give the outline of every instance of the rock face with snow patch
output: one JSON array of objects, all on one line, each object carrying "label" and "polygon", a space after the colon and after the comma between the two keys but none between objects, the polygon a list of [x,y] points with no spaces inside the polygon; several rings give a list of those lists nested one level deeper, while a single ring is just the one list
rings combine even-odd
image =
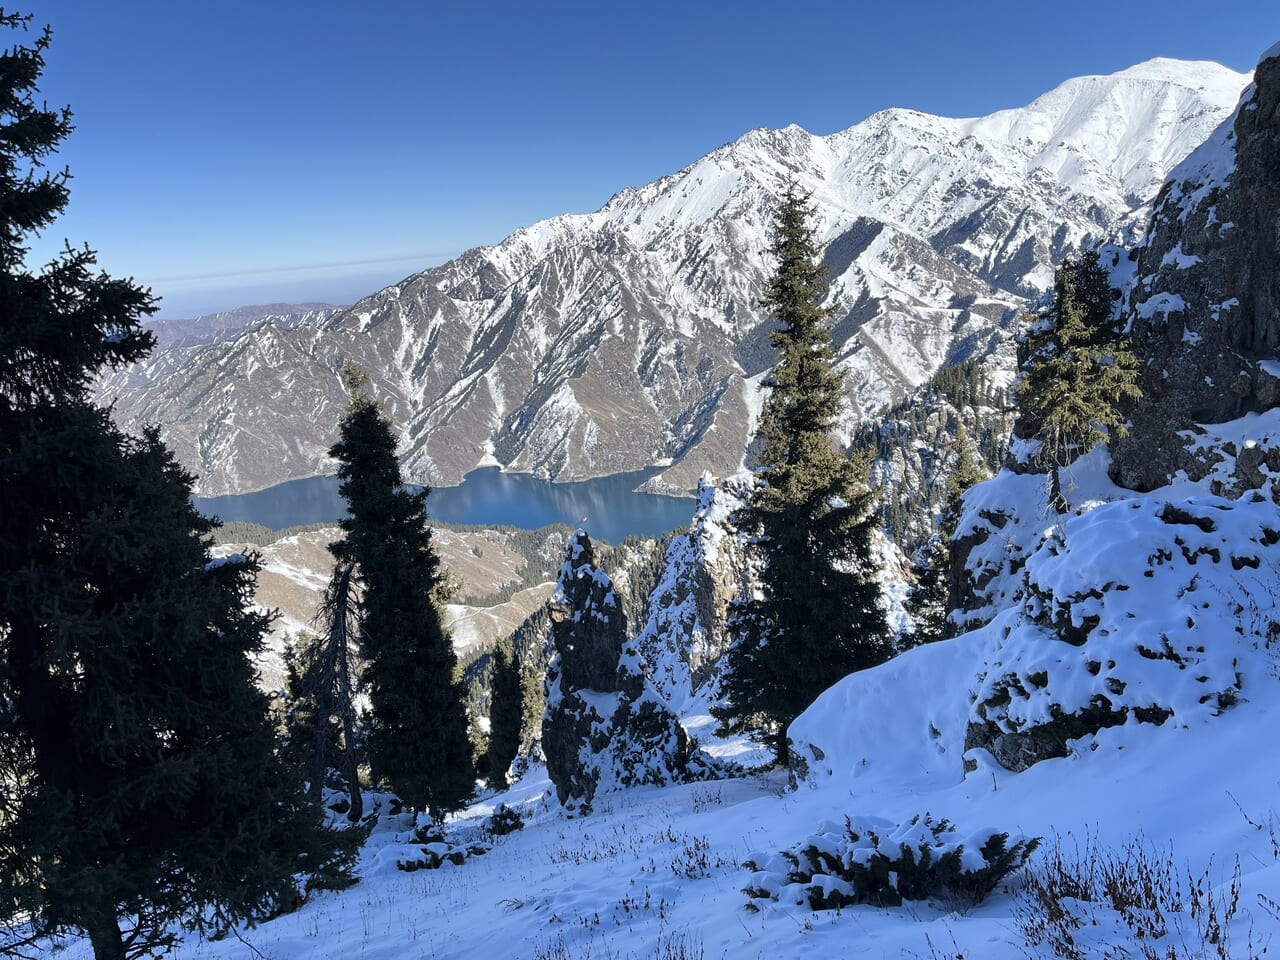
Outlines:
[{"label": "rock face with snow patch", "polygon": [[673,538],[666,551],[661,581],[650,596],[649,617],[635,641],[654,685],[676,712],[682,711],[687,703],[714,678],[716,666],[730,643],[724,626],[730,602],[741,593],[748,574],[746,554],[733,522],[733,515],[744,504],[750,479],[742,475],[719,483],[708,473],[698,480],[698,505],[688,532]]},{"label": "rock face with snow patch", "polygon": [[567,547],[556,590],[549,605],[553,653],[546,675],[547,701],[542,730],[542,747],[559,802],[569,809],[590,812],[594,798],[601,792],[628,786],[676,782],[699,774],[701,765],[690,757],[690,740],[679,722],[644,674],[641,658],[634,644],[628,644],[626,619],[609,575],[598,566],[596,553],[587,535],[579,529]]},{"label": "rock face with snow patch", "polygon": [[[1254,85],[1247,89],[1235,114],[1173,172],[1159,195],[1148,235],[1140,249],[1130,311],[1135,346],[1146,363],[1143,381],[1144,399],[1134,414],[1130,437],[1114,444],[1114,474],[1120,484],[1139,490],[1162,485],[1179,469],[1198,480],[1214,463],[1187,445],[1185,431],[1198,432],[1196,425],[1224,422],[1280,404],[1280,131],[1280,49],[1275,48],[1257,66]],[[1224,494],[1259,486],[1266,470],[1280,470],[1280,450],[1227,450],[1237,458],[1236,476],[1218,489]]]}]

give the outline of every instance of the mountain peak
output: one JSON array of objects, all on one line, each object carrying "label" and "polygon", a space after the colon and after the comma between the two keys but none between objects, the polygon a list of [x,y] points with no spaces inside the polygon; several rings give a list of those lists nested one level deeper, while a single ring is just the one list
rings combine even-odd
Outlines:
[{"label": "mountain peak", "polygon": [[1249,74],[1238,72],[1215,61],[1201,60],[1187,60],[1164,57],[1155,57],[1108,75],[1101,75],[1100,79],[1125,79],[1146,80],[1195,87],[1211,84],[1235,85],[1240,90],[1249,79]]}]

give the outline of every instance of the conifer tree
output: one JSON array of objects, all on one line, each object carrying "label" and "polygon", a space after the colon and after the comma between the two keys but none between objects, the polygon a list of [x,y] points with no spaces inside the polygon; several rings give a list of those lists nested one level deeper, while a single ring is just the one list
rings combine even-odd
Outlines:
[{"label": "conifer tree", "polygon": [[434,817],[463,806],[474,791],[474,774],[463,690],[457,676],[457,661],[442,619],[444,579],[426,519],[427,490],[412,492],[404,487],[390,421],[364,390],[365,378],[349,368],[347,381],[353,397],[341,426],[341,437],[329,452],[339,463],[340,491],[347,501],[349,516],[340,522],[345,537],[329,547],[340,561],[356,564],[363,584],[361,604],[361,651],[366,663],[364,674],[371,710],[367,747],[371,767],[413,811],[429,810]]},{"label": "conifer tree", "polygon": [[[284,910],[298,895],[293,876],[319,864],[329,850],[300,785],[279,758],[266,696],[256,687],[252,657],[261,647],[268,619],[249,608],[257,563],[249,557],[212,560],[206,538],[216,524],[192,510],[190,478],[151,431],[139,438],[124,436],[89,398],[88,386],[100,367],[143,357],[153,341],[139,323],[154,307],[145,288],[98,273],[90,250],[70,250],[36,273],[26,267],[25,237],[50,225],[66,205],[68,174],[48,174],[40,166],[70,129],[70,113],[36,106],[34,94],[50,37],[47,29],[30,47],[16,43],[0,54],[0,762],[0,954],[28,949],[40,939],[72,931],[86,934],[98,960],[152,956],[173,943],[179,922],[200,929]],[[23,29],[29,19],[0,11],[0,28]]]},{"label": "conifer tree", "polygon": [[832,368],[834,355],[823,302],[827,287],[825,268],[818,262],[807,200],[789,186],[777,213],[772,251],[777,263],[764,300],[778,326],[771,336],[779,361],[765,385],[771,388],[758,425],[758,439],[763,442],[757,484],[737,523],[754,539],[763,563],[759,595],[736,601],[728,624],[733,640],[721,689],[728,703],[716,712],[724,730],[750,732],[770,740],[781,763],[788,758],[786,727],[825,689],[846,674],[884,661],[891,653],[891,643],[870,554],[872,496],[866,482],[866,463],[849,459],[834,446],[831,433],[843,399],[843,380]]},{"label": "conifer tree", "polygon": [[489,718],[490,722],[488,754],[491,784],[499,788],[507,787],[506,773],[519,752],[524,706],[520,667],[516,655],[508,642],[498,645],[493,657],[490,687]]},{"label": "conifer tree", "polygon": [[1065,260],[1055,273],[1054,298],[1048,311],[1033,322],[1022,343],[1022,376],[1014,388],[1021,419],[1015,430],[1019,436],[1039,442],[1034,462],[1052,469],[1052,502],[1058,510],[1064,509],[1059,469],[1109,437],[1126,435],[1124,406],[1141,398],[1139,362],[1112,311],[1118,292],[1111,287],[1096,250]]},{"label": "conifer tree", "polygon": [[307,774],[310,801],[319,805],[327,769],[339,769],[346,784],[349,798],[348,819],[357,823],[364,815],[358,772],[358,756],[355,742],[356,698],[359,692],[358,644],[360,633],[359,609],[353,564],[336,563],[315,621],[322,631],[319,635],[305,635],[288,648],[289,690],[288,733],[293,755],[298,758]]}]

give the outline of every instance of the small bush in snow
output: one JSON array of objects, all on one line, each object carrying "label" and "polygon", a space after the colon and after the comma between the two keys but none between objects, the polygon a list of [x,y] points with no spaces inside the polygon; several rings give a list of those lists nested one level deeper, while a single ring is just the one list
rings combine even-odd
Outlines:
[{"label": "small bush in snow", "polygon": [[1018,838],[1011,843],[1009,834],[987,829],[961,839],[948,820],[935,821],[927,814],[898,825],[873,818],[847,818],[843,829],[829,824],[795,850],[773,855],[754,855],[745,865],[755,871],[745,892],[753,899],[770,899],[822,910],[856,904],[895,906],[906,900],[922,900],[937,896],[959,896],[978,903],[1006,876],[1023,865],[1040,843],[1038,838]]},{"label": "small bush in snow", "polygon": [[518,811],[504,804],[499,805],[490,818],[486,827],[488,833],[494,836],[504,836],[524,828],[524,818]]},{"label": "small bush in snow", "polygon": [[424,869],[438,869],[446,863],[461,866],[469,857],[479,856],[489,852],[492,847],[481,843],[472,843],[456,845],[441,842],[428,844],[422,847],[422,857],[418,859],[397,861],[397,868],[406,872],[412,872]]}]

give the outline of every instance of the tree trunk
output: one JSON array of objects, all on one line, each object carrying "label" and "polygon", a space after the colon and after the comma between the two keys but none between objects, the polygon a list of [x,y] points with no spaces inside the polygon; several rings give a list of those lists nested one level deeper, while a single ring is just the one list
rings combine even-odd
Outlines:
[{"label": "tree trunk", "polygon": [[350,799],[350,808],[348,812],[349,821],[353,823],[359,822],[363,817],[363,804],[353,739],[354,734],[353,727],[349,714],[344,714],[343,721],[344,744],[341,756],[343,767],[343,775],[347,782]]},{"label": "tree trunk", "polygon": [[1060,467],[1055,463],[1052,469],[1049,502],[1050,507],[1055,513],[1062,514],[1068,512],[1068,505],[1063,494],[1060,475]]},{"label": "tree trunk", "polygon": [[351,673],[353,668],[350,651],[352,620],[354,613],[351,593],[354,564],[346,563],[340,569],[334,591],[332,627],[330,641],[334,645],[335,662],[338,684],[338,708],[341,714],[343,741],[339,760],[347,783],[350,802],[348,817],[351,823],[359,822],[363,816],[363,809],[354,744],[354,693]]},{"label": "tree trunk", "polygon": [[95,960],[125,960],[125,949],[122,935],[117,918],[113,914],[109,917],[104,916],[92,922],[87,931],[94,953]]}]

